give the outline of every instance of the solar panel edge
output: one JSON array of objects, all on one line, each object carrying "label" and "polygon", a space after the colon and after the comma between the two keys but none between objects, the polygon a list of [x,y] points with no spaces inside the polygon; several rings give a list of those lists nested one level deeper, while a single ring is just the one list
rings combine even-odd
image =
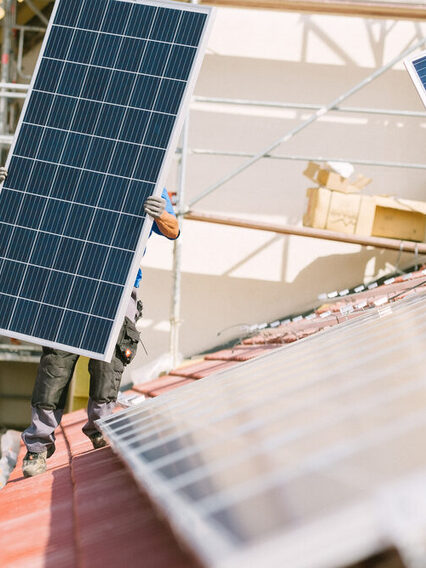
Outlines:
[{"label": "solar panel edge", "polygon": [[[154,194],[161,194],[167,169],[172,158],[172,151],[176,146],[184,118],[184,111],[188,104],[201,64],[208,36],[211,29],[215,9],[210,7],[198,7],[167,1],[161,3],[149,0],[141,1],[115,0],[129,4],[152,5],[158,7],[163,6],[190,12],[202,13],[206,14],[206,22],[198,45],[194,47],[197,51],[188,77],[178,113],[178,118],[175,122],[165,153],[167,159],[163,161],[159,174]],[[102,351],[93,351],[76,347],[30,335],[26,335],[9,329],[0,331],[9,336],[35,343],[57,348],[107,361],[111,359],[114,350],[116,338],[120,330],[133,284],[153,221],[148,219],[144,224],[142,231],[140,235],[129,274],[125,284],[115,317],[115,322],[108,337],[106,348]],[[28,106],[49,39],[51,29],[55,24],[55,19],[57,12],[60,8],[61,0],[58,0],[55,4],[40,51],[28,91],[18,123],[13,141],[5,164],[7,168],[13,156],[20,133],[25,122],[24,120]]]},{"label": "solar panel edge", "polygon": [[425,50],[415,55],[412,55],[405,59],[404,62],[405,66],[422,101],[426,108],[426,83],[421,81],[417,70],[415,66],[415,62],[421,59],[426,58],[426,50]]}]

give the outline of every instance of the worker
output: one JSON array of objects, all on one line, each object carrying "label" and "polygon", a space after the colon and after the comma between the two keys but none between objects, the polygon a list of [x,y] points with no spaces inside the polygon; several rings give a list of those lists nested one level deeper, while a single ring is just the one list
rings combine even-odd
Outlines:
[{"label": "worker", "polygon": [[[46,460],[55,452],[55,430],[59,426],[64,410],[69,387],[79,355],[43,346],[43,348],[32,397],[32,424],[23,432],[22,437],[27,449],[23,462],[23,473],[26,478],[43,473],[46,469]],[[124,369],[134,358],[140,338],[135,324],[141,315],[142,304],[137,301],[136,290],[140,284],[143,272],[139,269],[130,300],[112,359],[110,363],[93,359],[89,360],[90,390],[87,410],[88,420],[82,430],[90,439],[95,449],[105,446],[106,442],[94,421],[111,414],[115,406]],[[164,188],[161,197],[149,196],[144,203],[144,211],[155,220],[151,231],[174,240],[179,236],[179,227],[167,192]],[[0,168],[0,184],[7,176],[7,168]]]}]

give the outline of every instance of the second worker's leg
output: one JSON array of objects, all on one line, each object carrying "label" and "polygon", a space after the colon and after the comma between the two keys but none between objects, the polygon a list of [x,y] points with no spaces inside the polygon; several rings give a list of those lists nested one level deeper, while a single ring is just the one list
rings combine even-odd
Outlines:
[{"label": "second worker's leg", "polygon": [[24,459],[24,475],[28,476],[40,473],[45,470],[45,459],[51,456],[55,450],[55,436],[54,432],[61,420],[64,410],[69,386],[78,357],[77,355],[44,347],[39,366],[32,397],[32,418],[31,425],[23,432],[22,437],[28,451]]}]

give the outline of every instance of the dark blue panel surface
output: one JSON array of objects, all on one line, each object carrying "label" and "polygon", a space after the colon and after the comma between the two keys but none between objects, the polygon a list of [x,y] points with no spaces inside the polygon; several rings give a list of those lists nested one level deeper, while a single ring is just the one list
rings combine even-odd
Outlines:
[{"label": "dark blue panel surface", "polygon": [[84,203],[88,205],[97,205],[99,197],[102,193],[102,188],[105,182],[105,179],[109,179],[105,175],[89,171],[80,171],[81,176],[78,184],[76,187],[76,191],[73,200],[78,203]]},{"label": "dark blue panel surface", "polygon": [[56,13],[38,67],[38,71],[12,155],[8,162],[9,174],[0,196],[0,326],[36,338],[102,354],[112,327],[145,220],[144,201],[154,191],[184,93],[206,17],[190,10],[115,0],[58,0]]},{"label": "dark blue panel surface", "polygon": [[129,186],[129,181],[124,178],[113,176],[107,176],[99,202],[99,207],[116,211],[121,210],[125,201]]},{"label": "dark blue panel surface", "polygon": [[66,65],[62,61],[43,59],[40,65],[36,80],[34,85],[34,89],[39,89],[53,93],[56,92],[61,76],[62,70]]},{"label": "dark blue panel surface", "polygon": [[115,212],[99,209],[97,209],[94,216],[91,226],[88,238],[91,242],[96,242],[107,245],[111,245],[113,237],[119,214]]},{"label": "dark blue panel surface", "polygon": [[15,227],[11,237],[8,253],[8,257],[15,260],[23,262],[27,262],[30,256],[31,250],[31,246],[35,237],[35,231],[28,229],[17,227]]},{"label": "dark blue panel surface", "polygon": [[44,299],[45,303],[61,307],[65,307],[67,303],[72,283],[74,278],[72,275],[61,272],[54,271],[50,271],[50,278],[45,291],[45,295]]},{"label": "dark blue panel surface", "polygon": [[420,80],[425,88],[426,90],[426,56],[425,56],[413,61],[414,68],[415,68]]},{"label": "dark blue panel surface", "polygon": [[18,263],[11,261],[7,260],[0,263],[0,287],[3,293],[13,295],[17,295],[21,286],[21,282],[25,271],[26,265],[22,263]]},{"label": "dark blue panel surface", "polygon": [[70,128],[78,100],[60,95],[56,96],[51,109],[47,125],[55,128],[68,130]]},{"label": "dark blue panel surface", "polygon": [[91,64],[107,68],[113,68],[116,61],[122,40],[120,36],[103,34],[99,36],[97,46],[92,58]]},{"label": "dark blue panel surface", "polygon": [[83,100],[79,100],[77,106],[75,115],[71,127],[72,131],[88,134],[93,134],[95,131],[103,105],[99,102]]},{"label": "dark blue panel surface", "polygon": [[102,0],[104,1],[90,2],[85,2],[84,8],[81,12],[76,24],[76,27],[85,29],[94,30],[100,30],[104,16],[109,2]]},{"label": "dark blue panel surface", "polygon": [[183,46],[173,46],[170,55],[166,68],[165,73],[166,77],[184,80],[188,78],[196,52],[195,48]]},{"label": "dark blue panel surface", "polygon": [[162,148],[166,148],[170,138],[175,122],[175,117],[170,115],[156,113],[152,113],[151,118],[144,141],[145,144]]},{"label": "dark blue panel surface", "polygon": [[101,27],[101,31],[114,33],[119,35],[124,33],[129,20],[134,18],[133,14],[131,15],[133,7],[130,3],[109,2],[105,16]]},{"label": "dark blue panel surface", "polygon": [[87,243],[83,253],[82,259],[78,270],[78,274],[94,279],[100,279],[102,275],[103,269],[107,259],[108,251],[107,247],[100,245],[91,243]]},{"label": "dark blue panel surface", "polygon": [[155,182],[158,176],[163,160],[166,151],[148,147],[143,147],[139,155],[138,161],[136,165],[134,176],[138,180]]},{"label": "dark blue panel surface", "polygon": [[28,123],[43,125],[47,122],[51,109],[55,99],[55,96],[52,94],[40,92],[35,91],[33,95],[29,104],[26,111],[24,121]]},{"label": "dark blue panel surface", "polygon": [[37,153],[37,159],[53,162],[57,162],[59,159],[63,151],[63,148],[67,135],[65,131],[56,130],[48,128],[45,128],[41,143]]},{"label": "dark blue panel surface", "polygon": [[130,164],[132,167],[135,163],[140,152],[140,145],[133,144],[125,142],[117,142],[115,145],[113,154],[112,154],[110,166],[109,170],[112,174],[120,176],[127,176],[132,174],[132,169],[128,168]]},{"label": "dark blue panel surface", "polygon": [[154,184],[145,182],[135,181],[135,180],[131,182],[130,187],[123,205],[123,211],[129,213],[136,215],[142,216],[146,213],[144,213],[143,205],[147,197],[152,194],[154,188]]},{"label": "dark blue panel surface", "polygon": [[103,104],[102,108],[96,128],[95,133],[98,136],[109,138],[117,138],[122,128],[126,108],[122,106],[118,106],[109,104]]},{"label": "dark blue panel surface", "polygon": [[182,12],[180,11],[163,8],[159,8],[156,17],[154,25],[150,35],[150,39],[166,42],[173,42],[175,37],[179,21],[180,21]]},{"label": "dark blue panel surface", "polygon": [[0,328],[7,329],[12,314],[13,308],[15,304],[15,297],[5,295],[0,293]]},{"label": "dark blue panel surface", "polygon": [[3,190],[0,196],[0,222],[9,223],[15,224],[20,210],[20,205],[23,199],[23,193],[11,190],[3,189]]},{"label": "dark blue panel surface", "polygon": [[57,87],[57,92],[63,94],[71,96],[78,97],[83,87],[85,77],[89,66],[72,63],[65,63],[62,74],[60,77],[59,83]]},{"label": "dark blue panel surface", "polygon": [[63,237],[61,241],[56,258],[54,263],[53,268],[71,273],[75,273],[79,263],[84,247],[84,242],[74,239],[67,238]]},{"label": "dark blue panel surface", "polygon": [[87,74],[80,97],[99,101],[103,100],[109,83],[109,79],[112,73],[109,69],[98,67],[90,67]]},{"label": "dark blue panel surface", "polygon": [[80,346],[88,350],[101,353],[105,350],[107,342],[112,327],[113,321],[102,319],[95,317],[89,319],[85,333],[81,341]]},{"label": "dark blue panel surface", "polygon": [[175,43],[191,46],[198,46],[205,23],[207,18],[206,14],[195,14],[192,12],[183,12],[175,39]]},{"label": "dark blue panel surface", "polygon": [[71,45],[67,54],[67,60],[74,62],[85,63],[89,63],[91,60],[97,38],[97,34],[95,32],[79,30],[78,29],[74,31],[72,39]]},{"label": "dark blue panel surface", "polygon": [[43,304],[40,307],[39,311],[33,331],[34,335],[50,341],[55,341],[61,319],[64,313],[63,309]]},{"label": "dark blue panel surface", "polygon": [[16,223],[17,225],[36,229],[39,225],[42,214],[47,204],[46,198],[39,196],[24,194],[24,196],[20,203],[19,214]]},{"label": "dark blue panel surface", "polygon": [[89,231],[90,223],[94,213],[94,208],[83,205],[72,204],[69,215],[62,234],[66,236],[84,239],[86,238]]},{"label": "dark blue panel surface", "polygon": [[107,318],[114,318],[115,312],[115,307],[120,300],[120,298],[123,292],[123,288],[117,285],[100,282],[98,292],[92,310],[93,314]]},{"label": "dark blue panel surface", "polygon": [[61,144],[65,144],[63,150],[61,162],[65,164],[79,168],[83,167],[87,156],[92,139],[88,136],[75,133],[69,133]]},{"label": "dark blue panel surface", "polygon": [[157,77],[152,77],[144,75],[140,75],[136,77],[135,87],[130,102],[130,106],[149,110],[153,108],[158,92],[161,81],[161,79]]},{"label": "dark blue panel surface", "polygon": [[51,273],[48,269],[35,266],[28,266],[26,272],[21,291],[20,292],[20,296],[28,299],[40,302],[44,300],[44,296],[46,287]]},{"label": "dark blue panel surface", "polygon": [[[28,171],[26,190],[36,194],[46,196],[50,195],[51,190],[54,186],[55,178],[55,174],[58,168],[57,164],[52,164],[45,162],[30,161],[32,166],[30,171]],[[27,163],[24,169],[27,169],[28,165]],[[13,164],[10,171],[13,172]],[[9,183],[10,174],[7,179]],[[19,185],[12,186],[19,188]]]},{"label": "dark blue panel surface", "polygon": [[147,42],[143,40],[134,38],[123,38],[120,49],[118,54],[116,67],[124,70],[137,72],[139,70],[141,63],[147,44]]},{"label": "dark blue panel surface", "polygon": [[73,199],[77,184],[81,175],[81,170],[72,167],[58,166],[55,178],[54,178],[51,190],[50,197],[68,201]]},{"label": "dark blue panel surface", "polygon": [[135,80],[135,74],[122,71],[113,71],[111,77],[105,98],[106,102],[127,106],[129,102]]},{"label": "dark blue panel surface", "polygon": [[40,304],[32,301],[20,300],[19,302],[15,302],[12,320],[9,325],[10,328],[19,330],[19,332],[28,335],[32,334],[34,326],[34,322],[40,308]]},{"label": "dark blue panel surface", "polygon": [[33,249],[29,261],[33,264],[48,267],[52,267],[61,241],[59,236],[43,232],[39,232],[36,236]]},{"label": "dark blue panel surface", "polygon": [[69,50],[70,44],[73,40],[75,31],[71,29],[53,26],[51,30],[44,54],[45,57],[49,57],[61,60],[65,60]]},{"label": "dark blue panel surface", "polygon": [[71,207],[70,203],[52,199],[48,201],[40,226],[40,229],[45,232],[48,232],[60,235],[62,232],[63,227],[65,223]]},{"label": "dark blue panel surface", "polygon": [[97,281],[89,278],[78,277],[74,277],[73,284],[71,290],[67,307],[74,310],[89,313],[97,287],[98,283]]},{"label": "dark blue panel surface", "polygon": [[132,13],[125,31],[125,35],[143,38],[148,38],[152,29],[155,15],[158,9],[153,6],[147,6],[134,4]]},{"label": "dark blue panel surface", "polygon": [[55,19],[55,23],[67,26],[75,26],[80,13],[83,7],[83,3],[82,0],[69,0],[65,1],[61,1]]}]

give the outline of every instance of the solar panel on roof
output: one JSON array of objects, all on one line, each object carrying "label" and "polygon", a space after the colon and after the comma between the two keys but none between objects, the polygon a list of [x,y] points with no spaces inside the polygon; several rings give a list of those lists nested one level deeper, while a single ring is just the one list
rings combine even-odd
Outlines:
[{"label": "solar panel on roof", "polygon": [[404,62],[409,73],[420,96],[425,106],[426,106],[426,51],[424,51],[416,56],[412,56],[406,60]]},{"label": "solar panel on roof", "polygon": [[200,65],[211,21],[211,9],[171,2],[122,0],[57,0],[7,162],[9,173],[0,196],[0,333],[102,359],[110,359],[152,222],[143,212],[143,203],[150,194],[161,194],[168,160],[176,145],[183,117]]},{"label": "solar panel on roof", "polygon": [[238,568],[242,566],[317,568],[347,566],[389,546],[403,546],[426,532],[426,457],[423,450],[426,433],[425,319],[426,294],[420,295],[372,311],[315,335],[166,394],[98,422],[116,452],[129,465],[137,481],[146,488],[176,530],[199,555],[207,567]]}]

